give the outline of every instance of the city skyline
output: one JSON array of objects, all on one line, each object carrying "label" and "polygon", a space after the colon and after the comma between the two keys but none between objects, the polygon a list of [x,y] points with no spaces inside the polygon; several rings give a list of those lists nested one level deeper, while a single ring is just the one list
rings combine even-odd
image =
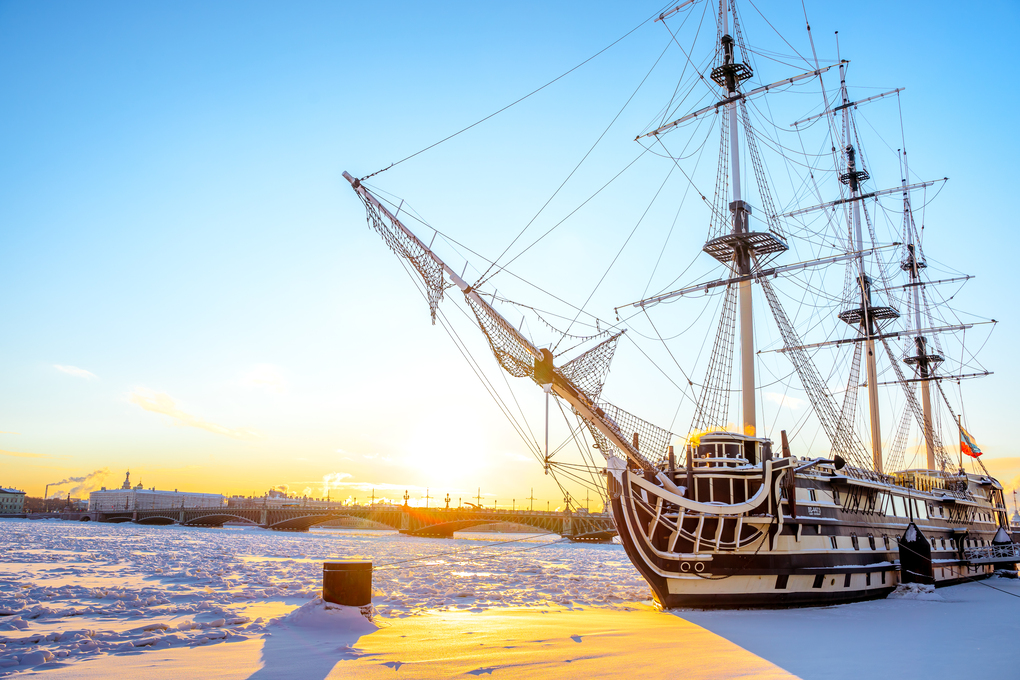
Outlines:
[{"label": "city skyline", "polygon": [[[13,104],[2,112],[6,157],[0,165],[0,222],[7,333],[0,339],[0,483],[38,495],[48,483],[64,490],[116,485],[124,471],[156,488],[247,495],[277,486],[356,496],[382,490],[477,489],[506,500],[525,488],[553,502],[560,492],[486,395],[382,245],[340,172],[368,175],[484,117],[589,58],[650,16],[656,7],[624,8],[607,3],[522,8],[400,5],[382,21],[370,8],[309,2],[296,9],[265,3],[175,4],[86,3],[49,7],[0,2],[0,78]],[[995,376],[968,385],[968,421],[990,471],[1011,489],[1020,484],[1020,466],[1006,409],[1020,366],[1007,340],[1016,329],[1011,278],[1009,253],[986,245],[1008,236],[997,206],[1006,195],[1017,141],[1007,133],[1018,95],[999,91],[989,109],[973,79],[992,61],[1007,63],[1008,46],[988,39],[986,18],[954,13],[945,1],[916,8],[867,3],[849,17],[822,3],[808,7],[817,48],[827,59],[836,56],[832,31],[840,30],[841,51],[867,86],[903,86],[913,169],[952,178],[936,203],[941,217],[929,219],[943,258],[978,276],[962,296],[982,313],[1002,320],[983,357]],[[565,175],[670,39],[659,26],[647,26],[542,94],[377,179],[437,223],[452,225],[482,252],[498,253]],[[590,283],[560,281],[538,257],[522,271],[581,302]],[[632,119],[611,133],[622,141],[615,160],[631,153]],[[520,407],[535,424],[542,420],[542,398],[531,393]],[[656,387],[648,399],[675,409],[676,395]],[[596,300],[602,315],[627,299],[605,294]],[[1018,8],[1001,2],[991,12],[1015,23]],[[786,34],[803,35],[803,18],[784,17]],[[556,244],[586,256],[587,243],[563,239]],[[869,7],[897,16],[877,26]],[[613,233],[600,222],[588,239]]]}]

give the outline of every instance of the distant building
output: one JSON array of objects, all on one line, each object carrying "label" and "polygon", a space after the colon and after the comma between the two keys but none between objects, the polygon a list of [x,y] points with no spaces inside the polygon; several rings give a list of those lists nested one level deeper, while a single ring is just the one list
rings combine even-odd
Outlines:
[{"label": "distant building", "polygon": [[0,515],[15,514],[22,514],[24,511],[25,492],[11,488],[0,487]]},{"label": "distant building", "polygon": [[120,489],[108,490],[104,487],[100,490],[91,492],[88,504],[89,511],[108,512],[176,508],[185,507],[192,508],[199,507],[206,508],[221,507],[226,500],[219,494],[197,493],[158,490],[154,488],[146,489],[140,482],[132,488],[128,471],[124,482]]},{"label": "distant building", "polygon": [[275,490],[271,490],[263,496],[246,497],[242,496],[232,496],[227,499],[227,507],[242,508],[264,508],[306,507],[315,508],[339,507],[344,504],[339,501],[329,501],[325,499],[291,496]]},{"label": "distant building", "polygon": [[238,508],[282,508],[293,507],[324,508],[337,508],[352,504],[345,500],[331,500],[328,495],[324,498],[316,498],[291,494],[274,488],[269,490],[262,496],[232,496],[227,499],[227,507]]}]

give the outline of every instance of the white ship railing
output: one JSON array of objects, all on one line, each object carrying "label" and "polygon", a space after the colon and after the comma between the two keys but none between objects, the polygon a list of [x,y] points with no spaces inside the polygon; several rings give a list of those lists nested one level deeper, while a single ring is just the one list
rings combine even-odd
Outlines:
[{"label": "white ship railing", "polygon": [[964,556],[966,560],[973,564],[989,563],[1007,561],[1011,560],[1020,561],[1020,545],[1014,543],[1006,544],[969,548],[964,550]]}]

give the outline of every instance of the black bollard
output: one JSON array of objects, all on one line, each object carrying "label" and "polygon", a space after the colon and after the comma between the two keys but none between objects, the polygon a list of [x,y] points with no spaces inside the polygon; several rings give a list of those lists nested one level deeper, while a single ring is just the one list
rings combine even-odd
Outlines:
[{"label": "black bollard", "polygon": [[914,522],[911,522],[899,543],[900,573],[900,583],[915,583],[933,585],[935,581],[931,556],[931,547],[928,541]]},{"label": "black bollard", "polygon": [[335,562],[325,562],[323,566],[323,582],[322,597],[324,601],[336,604],[361,607],[371,604],[372,582],[372,561],[347,560]]}]

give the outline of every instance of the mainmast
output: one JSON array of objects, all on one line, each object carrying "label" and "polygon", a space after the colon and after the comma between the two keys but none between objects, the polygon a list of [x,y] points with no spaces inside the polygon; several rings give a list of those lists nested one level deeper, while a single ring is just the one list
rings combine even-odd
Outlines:
[{"label": "mainmast", "polygon": [[919,271],[927,266],[916,242],[909,193],[905,188],[907,183],[908,171],[906,152],[904,149],[903,156],[904,177],[901,181],[904,188],[903,196],[905,229],[907,233],[907,257],[901,264],[901,268],[909,273],[912,291],[915,331],[915,354],[905,359],[906,363],[916,367],[920,378],[923,416],[923,431],[926,449],[926,463],[929,470],[936,470],[935,448],[932,425],[932,414],[930,388],[930,380],[936,367],[944,361],[943,357],[937,354],[929,354],[927,346],[927,338],[920,333],[925,326],[922,322],[920,299],[920,289],[922,284]]},{"label": "mainmast", "polygon": [[878,331],[877,322],[898,318],[898,313],[890,307],[877,307],[872,305],[871,287],[872,282],[865,269],[863,234],[860,211],[861,184],[871,176],[863,167],[857,168],[856,150],[851,136],[850,115],[851,104],[845,83],[845,62],[840,62],[840,71],[844,134],[847,163],[846,172],[840,175],[840,181],[849,186],[851,205],[851,226],[855,249],[860,254],[857,259],[857,281],[860,292],[860,307],[844,310],[839,315],[840,319],[853,326],[858,326],[861,334],[864,338],[867,388],[869,400],[870,428],[874,471],[881,473],[883,469],[881,429],[878,395],[878,381],[874,339]]}]

